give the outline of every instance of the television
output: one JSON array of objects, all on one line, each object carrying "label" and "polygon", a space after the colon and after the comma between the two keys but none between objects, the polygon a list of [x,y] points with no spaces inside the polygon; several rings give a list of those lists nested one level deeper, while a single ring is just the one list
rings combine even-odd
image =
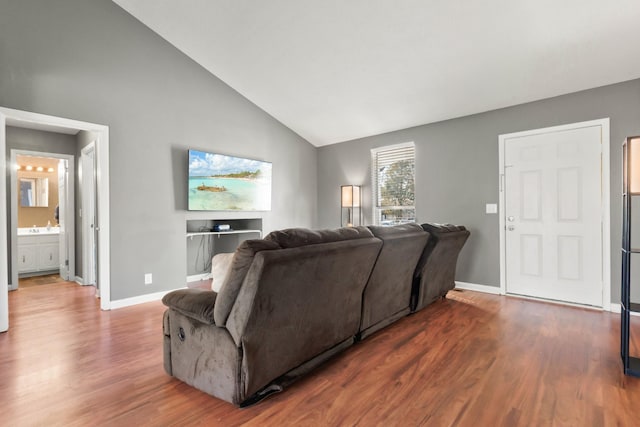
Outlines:
[{"label": "television", "polygon": [[271,196],[272,164],[267,162],[189,149],[188,180],[188,210],[193,211],[271,211]]}]

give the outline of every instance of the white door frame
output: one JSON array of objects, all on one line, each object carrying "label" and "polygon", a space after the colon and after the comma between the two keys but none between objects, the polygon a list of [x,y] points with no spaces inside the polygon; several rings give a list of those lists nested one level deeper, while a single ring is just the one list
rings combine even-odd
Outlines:
[{"label": "white door frame", "polygon": [[[17,172],[15,168],[10,171],[11,187],[10,196],[12,196],[10,205],[11,213],[11,254],[12,278],[10,289],[18,289],[18,261],[17,263],[18,239],[17,233],[18,225],[18,200],[16,192],[17,186]],[[73,189],[74,181],[74,155],[16,149],[12,149],[10,155],[10,165],[15,166],[17,156],[31,156],[52,158],[66,160],[68,163],[68,167],[70,178],[69,180]],[[75,277],[75,223],[74,219],[75,213],[67,211],[68,218],[66,218],[68,226],[67,235],[67,241],[69,260],[69,273]],[[72,191],[67,201],[67,205],[74,206],[74,196]]]},{"label": "white door frame", "polygon": [[597,126],[601,126],[602,144],[601,164],[602,208],[601,218],[602,230],[602,276],[603,310],[611,311],[611,260],[610,237],[610,118],[595,120],[556,126],[507,134],[499,135],[499,199],[500,267],[500,291],[502,295],[506,294],[506,245],[505,192],[505,177],[504,173],[505,159],[505,145],[510,138],[530,136],[545,133],[552,133],[580,128]]},{"label": "white door frame", "polygon": [[[82,130],[93,132],[97,135],[96,145],[97,167],[97,208],[100,213],[98,224],[99,229],[98,252],[98,265],[101,297],[100,304],[102,310],[109,310],[111,306],[110,291],[110,227],[109,184],[109,130],[107,126],[7,108],[0,106],[0,153],[6,153],[6,126],[18,126],[28,128],[52,130],[58,128]],[[8,316],[8,267],[7,256],[0,257],[0,332],[8,330],[9,325]],[[7,248],[6,163],[4,160],[0,165],[0,247]]]}]

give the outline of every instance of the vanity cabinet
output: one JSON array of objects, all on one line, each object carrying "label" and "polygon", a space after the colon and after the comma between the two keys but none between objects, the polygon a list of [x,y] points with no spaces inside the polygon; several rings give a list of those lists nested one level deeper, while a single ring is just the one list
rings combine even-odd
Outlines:
[{"label": "vanity cabinet", "polygon": [[45,234],[39,235],[18,236],[18,274],[29,273],[32,275],[35,273],[41,273],[54,271],[59,269],[59,234]]},{"label": "vanity cabinet", "polygon": [[57,241],[57,235],[55,243],[45,243],[38,246],[37,256],[38,262],[38,270],[55,270],[59,269],[59,245]]},{"label": "vanity cabinet", "polygon": [[37,267],[37,246],[34,244],[21,244],[19,241],[18,248],[18,269],[19,273],[34,271],[36,271]]}]

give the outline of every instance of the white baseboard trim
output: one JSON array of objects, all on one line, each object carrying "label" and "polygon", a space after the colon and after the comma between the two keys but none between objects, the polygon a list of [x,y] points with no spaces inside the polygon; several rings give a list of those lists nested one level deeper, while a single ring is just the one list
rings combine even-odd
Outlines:
[{"label": "white baseboard trim", "polygon": [[[619,303],[611,303],[609,312],[610,311],[614,313],[621,313],[621,304]],[[640,313],[631,311],[630,314],[632,316],[640,316]]]},{"label": "white baseboard trim", "polygon": [[[598,310],[609,311],[616,313],[621,313],[621,308],[619,303],[604,304],[603,308],[597,307],[592,307],[578,304],[574,304],[566,302],[547,300],[533,297],[509,294],[509,296],[526,299],[542,301],[564,305]],[[456,281],[456,289],[468,290],[498,295],[502,295],[501,290],[499,287]],[[640,313],[631,312],[631,315],[636,316],[640,316]]]},{"label": "white baseboard trim", "polygon": [[456,289],[468,290],[486,293],[500,295],[500,287],[464,282],[455,281]]},{"label": "white baseboard trim", "polygon": [[195,275],[187,276],[187,283],[204,280],[212,278],[211,277],[211,273],[202,273],[204,274],[199,274]]},{"label": "white baseboard trim", "polygon": [[110,303],[110,309],[112,310],[131,306],[144,303],[158,301],[162,299],[166,294],[174,290],[168,290],[149,294],[147,294],[134,297],[117,300],[112,300]]},{"label": "white baseboard trim", "polygon": [[76,276],[74,281],[80,285],[84,285],[84,281],[82,277],[78,276]]}]

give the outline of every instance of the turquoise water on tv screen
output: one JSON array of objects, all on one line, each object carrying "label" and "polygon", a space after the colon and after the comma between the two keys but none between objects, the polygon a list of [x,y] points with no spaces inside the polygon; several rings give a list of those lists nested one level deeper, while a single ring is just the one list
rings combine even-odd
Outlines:
[{"label": "turquoise water on tv screen", "polygon": [[[271,183],[266,179],[222,178],[200,177],[189,177],[188,200],[188,210],[231,210],[254,211],[265,211],[270,210],[271,192]],[[198,187],[211,189],[215,188],[220,189],[224,191],[212,191],[205,189],[198,189]]]}]

